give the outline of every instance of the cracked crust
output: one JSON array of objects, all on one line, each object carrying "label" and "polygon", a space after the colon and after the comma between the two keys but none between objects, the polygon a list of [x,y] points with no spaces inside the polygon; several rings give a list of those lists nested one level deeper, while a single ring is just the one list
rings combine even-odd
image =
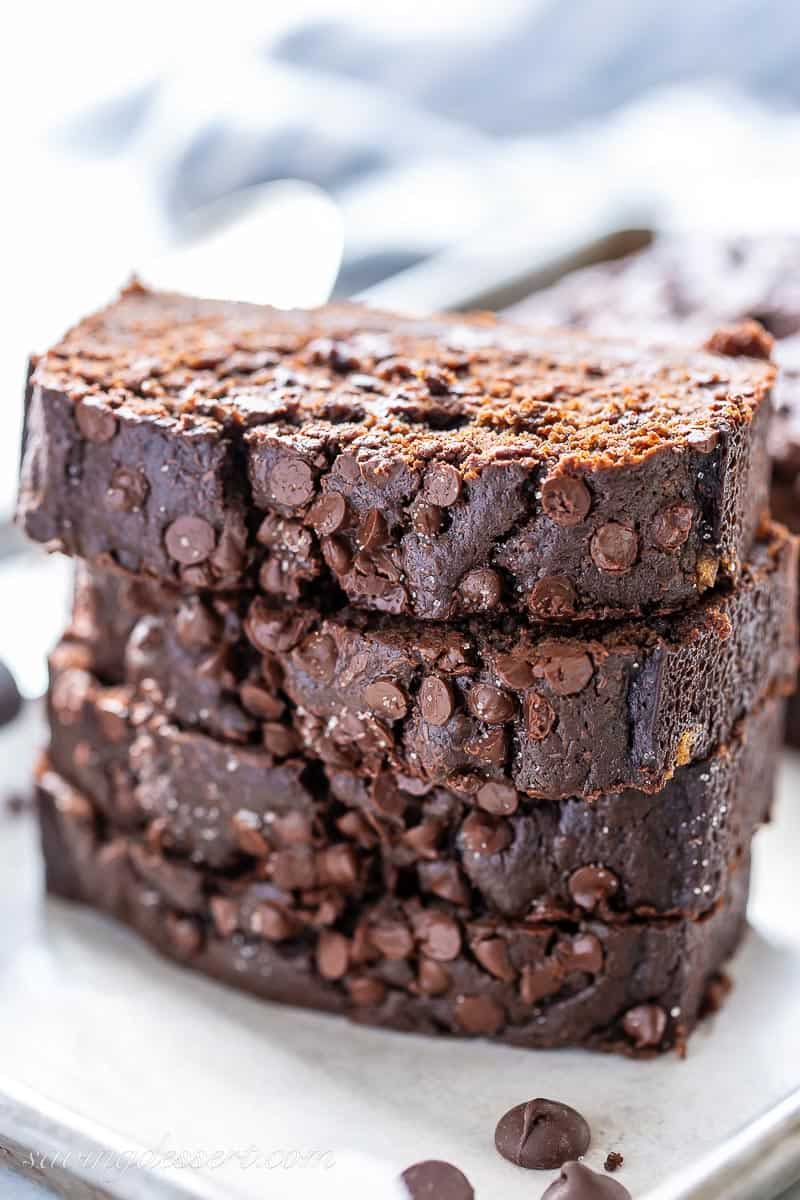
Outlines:
[{"label": "cracked crust", "polygon": [[544,621],[668,611],[693,602],[718,579],[737,578],[765,507],[767,475],[765,440],[773,368],[762,362],[705,354],[657,353],[561,332],[539,337],[487,317],[411,320],[349,306],[291,313],[152,293],[134,285],[111,307],[83,321],[36,363],[31,379],[19,506],[20,521],[31,537],[95,563],[107,563],[193,588],[232,588],[254,580],[266,593],[317,599],[338,588],[356,606],[429,619],[519,611]]}]

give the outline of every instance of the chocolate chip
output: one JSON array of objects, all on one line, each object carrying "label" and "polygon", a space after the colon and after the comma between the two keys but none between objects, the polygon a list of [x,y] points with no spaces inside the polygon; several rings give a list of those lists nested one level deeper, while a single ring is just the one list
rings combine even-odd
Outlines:
[{"label": "chocolate chip", "polygon": [[238,846],[243,852],[257,858],[266,858],[270,851],[270,846],[260,829],[260,819],[257,815],[246,810],[241,810],[234,815],[232,823]]},{"label": "chocolate chip", "polygon": [[299,751],[300,745],[297,734],[288,726],[273,722],[263,724],[262,731],[262,740],[265,747],[272,755],[278,758],[285,758]]},{"label": "chocolate chip", "polygon": [[117,419],[112,411],[102,400],[92,397],[88,397],[79,402],[75,410],[75,417],[79,430],[87,441],[96,444],[102,444],[107,443],[113,439],[117,431]]},{"label": "chocolate chip", "polygon": [[466,818],[461,827],[460,836],[464,848],[470,853],[482,856],[499,853],[510,845],[512,838],[511,829],[507,822],[501,819],[494,818],[489,814],[475,811]]},{"label": "chocolate chip", "polygon": [[358,877],[358,859],[352,847],[344,844],[336,844],[325,848],[320,853],[318,861],[318,869],[321,882],[344,888],[349,888],[355,883]]},{"label": "chocolate chip", "polygon": [[310,467],[300,459],[282,458],[273,467],[269,477],[272,497],[277,503],[293,508],[303,505],[309,501],[314,494],[314,478]]},{"label": "chocolate chip", "polygon": [[201,518],[193,516],[178,517],[165,531],[165,542],[167,551],[171,558],[184,565],[198,564],[206,560],[213,551],[216,543],[216,535],[212,526]]},{"label": "chocolate chip", "polygon": [[608,1154],[604,1163],[604,1169],[609,1172],[613,1172],[619,1169],[624,1164],[624,1158],[622,1154],[615,1151],[608,1152]]},{"label": "chocolate chip", "polygon": [[512,784],[490,779],[477,793],[477,802],[482,809],[495,816],[508,816],[514,813],[517,809],[519,801],[519,794]]},{"label": "chocolate chip", "polygon": [[542,486],[541,501],[543,510],[548,517],[558,525],[567,527],[578,525],[587,515],[591,506],[591,495],[585,483],[576,476],[561,474],[547,478]]},{"label": "chocolate chip", "polygon": [[542,1195],[541,1200],[632,1200],[631,1194],[618,1181],[602,1176],[579,1162],[567,1162],[562,1167],[560,1177],[551,1184]]},{"label": "chocolate chip", "polygon": [[514,712],[514,700],[504,691],[489,684],[477,684],[471,688],[467,696],[467,704],[472,714],[477,718],[490,724],[501,724],[512,719]]},{"label": "chocolate chip", "polygon": [[277,721],[281,716],[285,707],[284,702],[264,688],[250,682],[246,682],[240,687],[239,694],[243,705],[246,710],[263,721]]},{"label": "chocolate chip", "polygon": [[563,984],[563,970],[557,959],[523,966],[519,991],[522,1001],[528,1005],[536,1005],[543,999],[556,994],[560,991]]},{"label": "chocolate chip", "polygon": [[534,669],[537,675],[541,673],[556,695],[570,695],[579,693],[589,682],[594,672],[591,657],[576,644],[565,642],[548,641],[540,643]]},{"label": "chocolate chip", "polygon": [[501,1156],[526,1169],[547,1170],[556,1168],[585,1154],[590,1144],[591,1136],[589,1126],[580,1113],[565,1104],[541,1098],[537,1098],[513,1107],[498,1122],[495,1132],[495,1145]]},{"label": "chocolate chip", "polygon": [[619,881],[613,873],[603,866],[586,865],[574,871],[570,877],[568,885],[570,893],[576,904],[588,911],[592,911],[600,904],[605,902],[616,893],[619,887]]},{"label": "chocolate chip", "polygon": [[454,708],[454,700],[452,687],[448,682],[437,676],[429,676],[424,679],[420,688],[420,705],[423,717],[428,723],[437,726],[444,726],[452,715]]},{"label": "chocolate chip", "polygon": [[268,902],[260,902],[250,914],[247,923],[250,931],[260,937],[273,942],[279,942],[290,938],[294,932],[294,924],[286,913],[275,905]]},{"label": "chocolate chip", "polygon": [[549,735],[555,722],[555,712],[547,699],[538,692],[531,691],[526,694],[523,704],[526,728],[529,737],[535,741],[542,741]]},{"label": "chocolate chip", "polygon": [[455,503],[458,499],[461,491],[462,481],[460,473],[454,466],[444,463],[438,463],[428,468],[424,479],[423,492],[425,499],[430,503],[440,507],[447,507]]},{"label": "chocolate chip", "polygon": [[331,536],[323,538],[320,543],[320,547],[324,559],[329,568],[337,575],[343,575],[348,573],[352,566],[352,554],[350,549],[341,538]]},{"label": "chocolate chip", "polygon": [[328,536],[334,534],[345,524],[347,517],[347,504],[343,496],[337,492],[329,492],[319,497],[309,511],[306,519],[313,527],[320,536]]},{"label": "chocolate chip", "polygon": [[404,1171],[401,1177],[411,1200],[474,1200],[474,1189],[464,1174],[449,1163],[437,1160],[430,1160],[415,1164]]},{"label": "chocolate chip", "polygon": [[636,532],[628,526],[621,523],[612,521],[600,526],[592,536],[590,544],[590,554],[593,561],[598,568],[608,573],[621,574],[629,570],[635,561],[638,553],[638,538]]},{"label": "chocolate chip", "polygon": [[411,933],[407,926],[402,921],[385,918],[374,923],[369,930],[369,941],[384,957],[390,960],[402,960],[407,958],[412,954],[414,946]]},{"label": "chocolate chip", "polygon": [[454,1009],[454,1018],[456,1023],[465,1033],[474,1035],[491,1036],[498,1034],[505,1024],[506,1016],[502,1007],[491,997],[483,995],[461,995],[456,998]]},{"label": "chocolate chip", "polygon": [[448,991],[451,982],[449,974],[441,964],[431,959],[420,957],[416,985],[419,991],[425,995],[436,996],[444,994]]},{"label": "chocolate chip", "polygon": [[603,947],[598,937],[589,933],[582,933],[559,942],[556,948],[556,956],[566,972],[576,971],[594,975],[599,974],[603,968],[604,960]]},{"label": "chocolate chip", "polygon": [[427,957],[436,961],[451,961],[458,957],[461,947],[461,933],[458,923],[444,912],[429,911],[422,914],[417,929],[422,951]]},{"label": "chocolate chip", "polygon": [[338,932],[330,930],[322,930],[319,935],[316,954],[317,967],[322,977],[328,980],[339,980],[346,974],[349,962],[349,941],[345,936]]},{"label": "chocolate chip", "polygon": [[403,842],[420,858],[433,859],[437,857],[437,846],[442,833],[442,826],[437,820],[423,820],[419,825],[407,830],[402,837]]},{"label": "chocolate chip", "polygon": [[666,550],[675,550],[685,543],[690,532],[693,519],[693,510],[690,506],[679,504],[674,504],[661,509],[656,515],[653,521],[652,532],[652,538],[655,544]]},{"label": "chocolate chip", "polygon": [[386,996],[386,987],[380,980],[367,976],[353,976],[345,982],[352,1001],[357,1007],[376,1007],[383,1003]]},{"label": "chocolate chip", "polygon": [[288,891],[313,887],[316,881],[314,857],[310,847],[297,845],[281,849],[271,855],[269,863],[272,878],[276,885]]},{"label": "chocolate chip", "polygon": [[270,824],[271,835],[279,845],[304,845],[311,842],[313,834],[311,817],[294,809],[282,814],[275,814]]},{"label": "chocolate chip", "polygon": [[403,692],[398,686],[387,680],[377,680],[365,687],[363,694],[366,703],[372,711],[392,721],[401,719],[406,715],[408,708],[408,702]]},{"label": "chocolate chip", "polygon": [[498,655],[494,661],[494,670],[501,682],[516,690],[521,690],[531,685],[534,678],[533,668],[530,663],[518,654]]},{"label": "chocolate chip", "polygon": [[382,513],[378,509],[374,508],[369,510],[359,523],[357,533],[357,541],[359,546],[365,550],[375,549],[385,543],[388,533],[386,521]]},{"label": "chocolate chip", "polygon": [[194,919],[186,917],[180,917],[170,911],[164,918],[164,925],[170,945],[177,957],[187,960],[195,956],[202,949],[203,937],[201,929]]},{"label": "chocolate chip", "polygon": [[146,477],[142,471],[135,468],[121,466],[113,470],[106,493],[106,505],[113,512],[137,512],[141,510],[149,493],[149,485]]},{"label": "chocolate chip", "polygon": [[663,1008],[655,1004],[643,1004],[630,1009],[625,1013],[622,1022],[624,1032],[634,1043],[637,1048],[655,1047],[660,1043],[667,1027],[667,1015]]},{"label": "chocolate chip", "polygon": [[559,619],[566,618],[574,614],[576,602],[576,592],[571,580],[565,576],[545,576],[535,584],[528,598],[528,606],[534,616],[550,619]]},{"label": "chocolate chip", "polygon": [[13,675],[4,663],[0,660],[0,727],[8,724],[16,718],[22,708],[22,699]]},{"label": "chocolate chip", "polygon": [[175,630],[180,644],[185,648],[192,651],[207,649],[215,644],[220,638],[222,631],[220,619],[205,605],[199,596],[191,596],[183,599],[175,617]]},{"label": "chocolate chip", "polygon": [[312,633],[293,651],[293,659],[301,669],[313,679],[319,683],[328,684],[333,680],[338,657],[336,645],[330,636],[320,633]]},{"label": "chocolate chip", "polygon": [[424,537],[434,537],[439,533],[442,523],[442,509],[435,505],[425,504],[415,510],[412,516],[412,522],[415,532]]},{"label": "chocolate chip", "polygon": [[215,896],[210,899],[210,909],[214,927],[221,938],[229,938],[236,932],[238,925],[238,907],[234,900],[220,896]]},{"label": "chocolate chip", "polygon": [[471,949],[478,962],[493,976],[506,982],[513,982],[516,978],[517,972],[511,962],[506,943],[501,937],[490,937],[479,940],[472,944]]},{"label": "chocolate chip", "polygon": [[434,861],[418,865],[418,872],[421,886],[424,891],[455,904],[464,905],[469,902],[469,891],[456,863],[452,861],[446,861],[438,862]]},{"label": "chocolate chip", "polygon": [[480,568],[469,572],[461,581],[459,585],[459,591],[465,607],[475,612],[486,612],[495,609],[502,599],[503,589],[502,579],[498,572],[490,568]]},{"label": "chocolate chip", "polygon": [[507,756],[508,748],[508,738],[506,732],[502,727],[494,726],[487,730],[483,730],[476,736],[471,737],[464,745],[465,753],[479,762],[492,766],[500,766],[504,764]]}]

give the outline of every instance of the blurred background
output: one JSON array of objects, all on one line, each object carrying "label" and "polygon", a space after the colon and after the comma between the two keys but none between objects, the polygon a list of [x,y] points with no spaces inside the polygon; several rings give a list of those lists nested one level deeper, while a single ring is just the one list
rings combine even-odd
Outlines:
[{"label": "blurred background", "polygon": [[[30,0],[6,17],[0,51],[4,154],[0,240],[4,305],[0,372],[6,398],[0,416],[0,554],[17,546],[7,524],[14,498],[26,355],[45,346],[88,309],[109,299],[134,270],[151,282],[271,302],[309,304],[358,293],[415,268],[412,287],[383,293],[425,307],[481,297],[480,280],[521,278],[603,236],[631,229],[725,233],[800,232],[800,6],[796,0],[581,0],[295,0],[290,4],[80,3],[64,5]],[[54,641],[62,618],[51,592],[62,564],[54,564],[45,587],[0,587],[0,658],[12,658],[28,689],[36,689],[42,645]],[[267,193],[245,190],[288,178],[314,186]],[[19,629],[36,631],[29,657],[20,659]],[[174,252],[202,239],[201,261]],[[12,1186],[0,1170],[1,1195]],[[224,237],[238,222],[239,238]]]}]

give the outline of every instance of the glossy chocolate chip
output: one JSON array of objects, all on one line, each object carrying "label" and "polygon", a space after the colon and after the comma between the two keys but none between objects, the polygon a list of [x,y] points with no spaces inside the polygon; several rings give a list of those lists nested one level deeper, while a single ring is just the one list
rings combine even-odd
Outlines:
[{"label": "glossy chocolate chip", "polygon": [[531,613],[538,618],[554,620],[567,618],[574,614],[576,605],[576,592],[571,580],[565,576],[545,576],[536,583],[530,593],[528,603]]},{"label": "glossy chocolate chip", "polygon": [[569,891],[576,904],[588,911],[592,911],[600,904],[611,898],[619,889],[619,881],[613,873],[601,865],[588,865],[574,870],[569,880]]},{"label": "glossy chocolate chip", "polygon": [[319,936],[316,955],[317,966],[320,974],[324,979],[333,980],[341,979],[346,973],[349,961],[349,941],[343,934],[332,930],[322,930]]},{"label": "glossy chocolate chip", "polygon": [[692,508],[686,505],[676,504],[667,506],[659,511],[654,518],[652,528],[652,540],[659,547],[666,550],[675,550],[685,543],[690,533],[694,514]]},{"label": "glossy chocolate chip", "polygon": [[582,1164],[577,1162],[567,1162],[562,1167],[560,1177],[551,1184],[542,1195],[541,1200],[632,1200],[631,1193],[617,1181],[601,1175]]},{"label": "glossy chocolate chip", "polygon": [[319,497],[312,506],[307,516],[307,520],[320,536],[329,536],[335,533],[345,524],[347,517],[347,504],[343,496],[337,492],[329,492]]},{"label": "glossy chocolate chip", "polygon": [[391,721],[402,719],[408,711],[408,702],[404,693],[397,685],[388,680],[377,680],[367,685],[363,693],[365,702],[374,713]]},{"label": "glossy chocolate chip", "polygon": [[470,689],[467,697],[467,701],[470,712],[477,718],[489,724],[501,724],[512,719],[515,710],[513,698],[506,692],[489,684],[477,684]]},{"label": "glossy chocolate chip", "polygon": [[637,1048],[641,1049],[658,1046],[661,1041],[666,1030],[668,1018],[663,1008],[655,1004],[643,1004],[629,1009],[624,1015],[622,1024],[625,1033],[634,1043]]},{"label": "glossy chocolate chip", "polygon": [[550,641],[540,643],[534,673],[543,677],[557,695],[573,695],[583,690],[592,678],[594,670],[591,658],[577,643]]},{"label": "glossy chocolate chip", "polygon": [[462,481],[460,473],[453,465],[441,463],[430,466],[425,475],[423,490],[424,497],[429,503],[442,507],[447,507],[455,503],[458,499],[461,491]]},{"label": "glossy chocolate chip", "polygon": [[454,1009],[454,1018],[456,1023],[463,1032],[474,1035],[491,1036],[498,1034],[505,1025],[506,1015],[500,1004],[487,995],[461,995],[456,998]]},{"label": "glossy chocolate chip", "polygon": [[578,525],[588,514],[591,507],[591,495],[585,483],[577,477],[564,474],[560,474],[546,479],[542,487],[541,502],[544,513],[556,524],[566,527]]},{"label": "glossy chocolate chip", "polygon": [[214,529],[207,521],[195,516],[186,516],[176,519],[165,531],[165,542],[167,551],[171,558],[184,565],[194,565],[205,561],[213,552],[216,542],[216,535]]},{"label": "glossy chocolate chip", "polygon": [[501,1156],[526,1169],[547,1170],[556,1168],[585,1154],[589,1147],[591,1136],[588,1124],[581,1114],[569,1106],[555,1101],[539,1098],[514,1106],[498,1122],[495,1132],[495,1145]]},{"label": "glossy chocolate chip", "polygon": [[476,797],[478,805],[487,812],[496,816],[510,816],[517,810],[519,802],[519,794],[513,785],[497,780],[490,780],[479,789]]},{"label": "glossy chocolate chip", "polygon": [[428,676],[423,680],[420,690],[420,706],[423,717],[428,723],[437,726],[442,726],[447,723],[454,711],[454,696],[452,686],[445,680],[437,676]]},{"label": "glossy chocolate chip", "polygon": [[112,410],[105,405],[101,400],[90,397],[78,402],[75,411],[75,417],[80,432],[87,441],[97,444],[107,443],[113,439],[117,431],[117,419]]},{"label": "glossy chocolate chip", "polygon": [[113,512],[139,512],[143,506],[149,493],[149,485],[146,477],[142,471],[135,468],[122,466],[115,469],[111,475],[105,498],[106,505]]},{"label": "glossy chocolate chip", "polygon": [[628,526],[621,523],[612,521],[600,526],[593,535],[590,544],[590,554],[593,561],[598,568],[606,573],[621,574],[629,570],[635,561],[638,553],[638,538],[636,532]]},{"label": "glossy chocolate chip", "polygon": [[314,495],[314,478],[310,467],[300,459],[295,459],[286,457],[279,460],[272,469],[270,476],[270,486],[273,499],[279,504],[292,508],[306,504]]},{"label": "glossy chocolate chip", "polygon": [[430,1160],[415,1164],[404,1171],[401,1177],[409,1197],[413,1200],[474,1200],[474,1189],[462,1172],[447,1162],[436,1160]]},{"label": "glossy chocolate chip", "polygon": [[526,694],[523,704],[525,720],[525,726],[529,737],[535,741],[540,741],[545,739],[551,731],[555,722],[555,713],[547,698],[535,691],[531,691]]},{"label": "glossy chocolate chip", "polygon": [[503,589],[502,579],[498,572],[490,568],[479,568],[468,573],[460,582],[459,590],[463,604],[471,611],[480,612],[487,612],[496,608],[502,599]]}]

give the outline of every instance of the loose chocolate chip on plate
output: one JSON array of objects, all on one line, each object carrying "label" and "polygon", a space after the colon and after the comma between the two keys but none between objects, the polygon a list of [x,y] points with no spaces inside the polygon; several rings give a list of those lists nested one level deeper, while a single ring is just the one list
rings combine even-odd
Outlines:
[{"label": "loose chocolate chip on plate", "polygon": [[573,872],[569,880],[569,891],[576,904],[588,911],[592,911],[601,903],[606,901],[617,892],[619,885],[617,877],[610,871],[601,865],[586,865]]},{"label": "loose chocolate chip on plate", "polygon": [[652,529],[652,538],[656,545],[666,550],[675,550],[685,543],[690,532],[693,518],[693,510],[689,505],[674,504],[661,509],[654,518]]},{"label": "loose chocolate chip on plate", "polygon": [[459,497],[461,491],[462,481],[460,473],[454,466],[444,463],[432,465],[426,472],[423,489],[425,498],[429,503],[442,507],[447,507],[455,503]]},{"label": "loose chocolate chip on plate", "polygon": [[593,561],[598,568],[606,573],[621,574],[629,570],[635,561],[638,553],[638,537],[635,531],[626,525],[613,521],[600,526],[593,535],[590,544],[590,554]]},{"label": "loose chocolate chip on plate", "polygon": [[542,1195],[541,1200],[632,1200],[630,1193],[617,1181],[601,1175],[582,1164],[577,1162],[568,1162],[562,1166],[560,1177],[549,1186]]},{"label": "loose chocolate chip on plate", "polygon": [[314,479],[310,467],[300,459],[283,458],[277,462],[270,473],[270,483],[273,499],[278,503],[290,507],[298,507],[308,502],[314,494]]},{"label": "loose chocolate chip on plate", "polygon": [[511,1108],[498,1122],[495,1132],[495,1146],[501,1155],[517,1165],[528,1169],[547,1170],[556,1168],[585,1154],[590,1144],[591,1136],[588,1124],[582,1115],[568,1105],[545,1099],[537,1098]]},{"label": "loose chocolate chip on plate", "polygon": [[604,1169],[609,1172],[613,1172],[619,1169],[624,1164],[624,1158],[622,1154],[616,1151],[610,1151],[608,1154],[604,1163]]},{"label": "loose chocolate chip on plate", "polygon": [[445,725],[452,715],[454,708],[453,690],[449,683],[437,676],[428,676],[423,680],[420,690],[420,705],[423,717],[429,724],[440,726]]},{"label": "loose chocolate chip on plate", "polygon": [[667,1027],[667,1014],[659,1005],[651,1004],[644,1004],[628,1009],[623,1018],[623,1028],[625,1033],[634,1043],[637,1048],[656,1047],[660,1042]]},{"label": "loose chocolate chip on plate", "polygon": [[165,544],[171,558],[184,565],[198,564],[206,560],[213,551],[216,543],[216,535],[214,529],[207,521],[195,516],[184,516],[178,518],[169,525],[165,533]]},{"label": "loose chocolate chip on plate", "polygon": [[544,482],[541,493],[542,508],[547,516],[558,525],[567,527],[579,524],[587,515],[591,506],[591,495],[585,483],[580,478],[563,474],[550,477]]},{"label": "loose chocolate chip on plate", "polygon": [[412,1200],[474,1200],[474,1190],[462,1172],[447,1162],[435,1160],[430,1160],[415,1164],[404,1171],[401,1177]]}]

